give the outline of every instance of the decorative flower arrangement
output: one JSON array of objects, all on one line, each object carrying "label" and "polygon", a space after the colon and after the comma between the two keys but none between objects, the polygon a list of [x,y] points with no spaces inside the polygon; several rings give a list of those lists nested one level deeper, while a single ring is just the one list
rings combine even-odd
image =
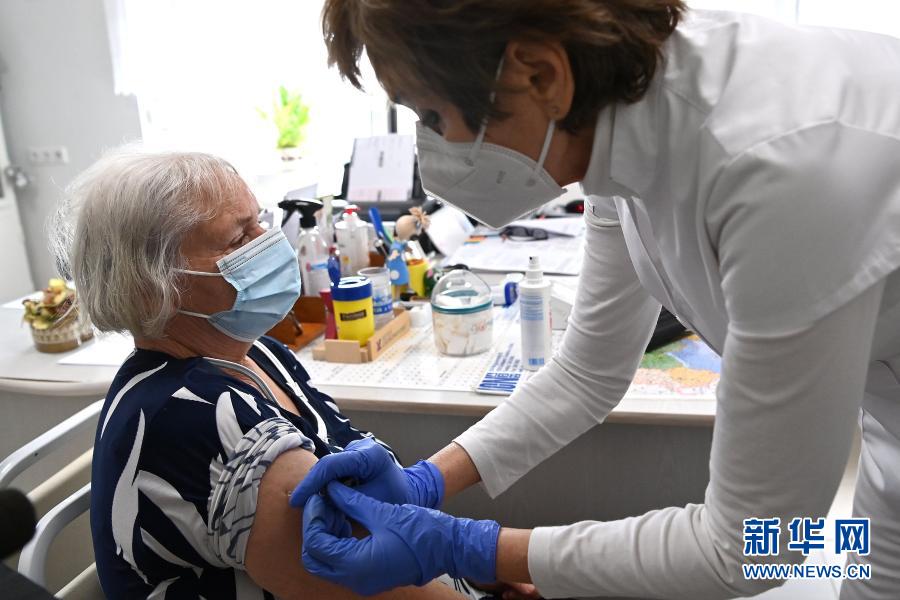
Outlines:
[{"label": "decorative flower arrangement", "polygon": [[24,299],[24,321],[29,323],[36,349],[42,352],[64,352],[75,348],[93,336],[90,322],[80,316],[78,309],[74,304],[76,292],[61,279],[51,279],[38,300]]}]

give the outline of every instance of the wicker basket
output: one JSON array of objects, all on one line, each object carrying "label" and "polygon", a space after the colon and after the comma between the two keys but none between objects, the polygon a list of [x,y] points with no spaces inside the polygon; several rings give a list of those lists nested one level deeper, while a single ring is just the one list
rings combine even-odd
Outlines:
[{"label": "wicker basket", "polygon": [[73,313],[47,329],[41,330],[30,328],[36,349],[41,352],[50,353],[62,353],[76,348],[82,343],[89,340],[93,337],[93,330],[89,319],[80,317],[76,310]]}]

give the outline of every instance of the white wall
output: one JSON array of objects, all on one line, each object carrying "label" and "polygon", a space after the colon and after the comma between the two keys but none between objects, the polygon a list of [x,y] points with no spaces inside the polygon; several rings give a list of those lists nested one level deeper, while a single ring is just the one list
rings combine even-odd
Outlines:
[{"label": "white wall", "polygon": [[[113,94],[112,70],[102,0],[1,0],[0,5],[0,106],[11,163],[24,167],[32,179],[32,184],[18,193],[19,209],[25,235],[31,271],[35,284],[40,286],[56,272],[47,249],[45,223],[55,206],[63,189],[75,175],[92,163],[103,149],[140,138],[140,122],[137,104],[133,97],[120,97]],[[39,166],[28,163],[27,148],[65,145],[69,153],[69,164]],[[0,255],[4,241],[0,239]]]}]

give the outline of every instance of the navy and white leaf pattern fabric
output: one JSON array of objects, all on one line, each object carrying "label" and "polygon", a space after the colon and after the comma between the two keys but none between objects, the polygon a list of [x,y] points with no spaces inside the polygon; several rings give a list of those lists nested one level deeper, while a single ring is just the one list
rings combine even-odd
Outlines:
[{"label": "navy and white leaf pattern fabric", "polygon": [[273,597],[256,586],[244,571],[246,546],[255,513],[259,483],[266,469],[282,452],[300,447],[321,457],[369,434],[354,429],[330,399],[308,385],[309,375],[285,346],[263,337],[248,354],[294,401],[299,417],[266,400],[255,388],[229,375],[200,358],[180,359],[148,350],[136,350],[122,366],[109,391],[96,433],[93,465],[91,521],[97,567],[105,593],[109,598],[158,598],[261,599]]}]

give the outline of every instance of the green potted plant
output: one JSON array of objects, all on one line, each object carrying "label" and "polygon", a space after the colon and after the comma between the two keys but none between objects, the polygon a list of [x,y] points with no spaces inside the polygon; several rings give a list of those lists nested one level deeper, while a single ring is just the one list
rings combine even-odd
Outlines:
[{"label": "green potted plant", "polygon": [[280,152],[283,161],[295,160],[300,158],[300,149],[305,137],[305,131],[309,118],[309,107],[303,102],[301,94],[296,91],[289,91],[284,85],[279,87],[277,98],[270,113],[261,110],[259,111],[262,117],[273,122],[277,130],[278,135],[276,147]]},{"label": "green potted plant", "polygon": [[39,299],[27,299],[23,301],[24,309],[24,321],[29,324],[35,346],[38,351],[51,353],[64,352],[75,348],[93,336],[92,328],[89,320],[81,316],[75,302],[75,290],[69,287],[63,279],[51,279]]}]

